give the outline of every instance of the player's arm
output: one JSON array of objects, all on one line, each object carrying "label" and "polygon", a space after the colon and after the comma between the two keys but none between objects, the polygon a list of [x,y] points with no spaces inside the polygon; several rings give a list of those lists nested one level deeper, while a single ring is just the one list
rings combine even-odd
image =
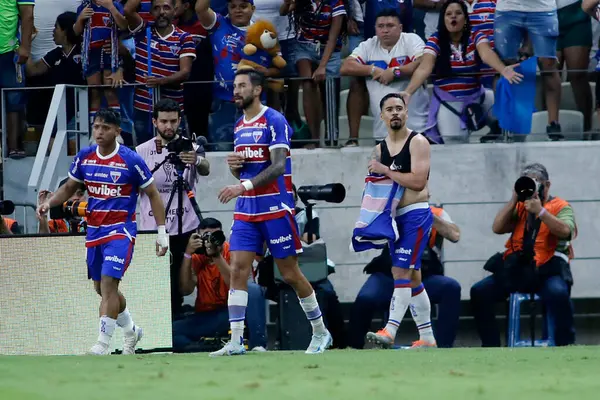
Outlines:
[{"label": "player's arm", "polygon": [[163,203],[155,183],[152,182],[148,185],[142,188],[143,193],[147,196],[150,202],[152,212],[154,216],[157,226],[165,226],[165,211]]},{"label": "player's arm", "polygon": [[82,183],[75,180],[70,176],[66,183],[59,187],[57,191],[53,193],[53,194],[46,202],[50,208],[52,208],[60,205],[67,201],[70,197],[74,195],[76,191],[80,188]]},{"label": "player's arm", "polygon": [[421,135],[417,135],[412,140],[409,147],[411,155],[411,172],[405,173],[393,171],[387,166],[384,174],[397,183],[405,188],[419,192],[425,189],[427,185],[428,177],[430,166],[430,145],[426,138]]},{"label": "player's arm", "polygon": [[251,179],[252,187],[255,188],[266,185],[277,178],[285,173],[285,169],[288,152],[288,147],[278,147],[270,150],[270,158],[271,164],[264,170],[259,173],[255,178]]},{"label": "player's arm", "polygon": [[[456,244],[460,239],[460,230],[458,226],[450,220],[446,220],[442,214],[441,218],[434,214],[433,217],[433,228],[444,238]],[[445,211],[443,212],[447,215]]]}]

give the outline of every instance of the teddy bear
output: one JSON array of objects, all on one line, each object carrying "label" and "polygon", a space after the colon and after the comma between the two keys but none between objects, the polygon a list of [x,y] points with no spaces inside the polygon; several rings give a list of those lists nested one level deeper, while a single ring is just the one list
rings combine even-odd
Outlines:
[{"label": "teddy bear", "polygon": [[[258,20],[248,27],[246,34],[246,44],[243,49],[242,57],[238,65],[238,70],[245,69],[253,69],[257,66],[268,68],[274,67],[281,70],[287,65],[286,61],[281,57],[277,31],[272,23],[266,20]],[[268,82],[268,87],[273,90],[278,92],[283,90],[283,79],[270,79]]]}]

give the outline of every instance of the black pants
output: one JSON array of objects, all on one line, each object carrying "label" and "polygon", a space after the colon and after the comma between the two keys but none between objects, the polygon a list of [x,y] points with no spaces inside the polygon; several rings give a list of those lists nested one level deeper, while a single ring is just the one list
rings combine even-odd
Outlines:
[{"label": "black pants", "polygon": [[171,301],[172,319],[176,320],[181,312],[183,297],[179,290],[180,270],[185,250],[190,237],[194,231],[189,232],[178,235],[173,235],[169,237],[169,247],[172,255],[170,268],[171,288]]}]

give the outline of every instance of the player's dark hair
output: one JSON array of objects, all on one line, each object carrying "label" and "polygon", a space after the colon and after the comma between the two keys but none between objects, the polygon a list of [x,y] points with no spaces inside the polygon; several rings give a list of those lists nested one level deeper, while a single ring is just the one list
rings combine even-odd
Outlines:
[{"label": "player's dark hair", "polygon": [[78,43],[79,39],[75,33],[73,27],[77,20],[77,14],[73,12],[64,12],[57,17],[56,21],[56,25],[66,33],[66,36],[69,43],[74,45]]},{"label": "player's dark hair", "polygon": [[375,20],[376,22],[378,18],[383,17],[392,17],[397,18],[399,23],[402,24],[401,16],[397,10],[392,8],[381,9],[376,15],[376,19]]},{"label": "player's dark hair", "polygon": [[252,69],[241,69],[243,70],[238,70],[235,75],[236,77],[244,75],[248,76],[251,83],[253,87],[257,86],[261,86],[264,90],[265,86],[265,78],[264,74]]},{"label": "player's dark hair", "polygon": [[210,217],[206,218],[203,218],[200,222],[198,229],[217,229],[222,230],[222,223],[218,220],[214,218]]},{"label": "player's dark hair", "polygon": [[121,123],[121,119],[120,114],[110,109],[105,108],[101,108],[103,109],[98,110],[95,117],[95,120],[101,120],[106,123],[109,124],[117,126],[115,127],[120,127]]},{"label": "player's dark hair", "polygon": [[391,98],[395,98],[400,99],[405,106],[406,106],[406,103],[404,99],[400,94],[401,93],[390,93],[386,95],[380,100],[380,110],[383,110],[384,105],[387,100]]},{"label": "player's dark hair", "polygon": [[179,104],[175,100],[168,98],[163,98],[156,103],[153,108],[153,118],[158,118],[158,112],[177,112],[179,117],[181,114],[181,110]]}]

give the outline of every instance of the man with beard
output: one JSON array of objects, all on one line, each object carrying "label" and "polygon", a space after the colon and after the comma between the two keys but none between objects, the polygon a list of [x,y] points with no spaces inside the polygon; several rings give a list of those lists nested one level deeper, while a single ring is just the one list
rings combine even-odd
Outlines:
[{"label": "man with beard", "polygon": [[[179,290],[179,271],[184,253],[190,236],[199,225],[199,221],[187,196],[183,196],[183,201],[182,205],[184,212],[182,219],[181,235],[179,235],[178,219],[176,213],[178,205],[176,196],[166,212],[166,229],[169,235],[170,245],[172,255],[171,262],[171,290],[172,312],[173,318],[177,317],[180,312],[182,301],[182,296]],[[166,147],[168,143],[179,138],[178,129],[181,122],[181,114],[180,105],[170,99],[163,99],[156,103],[153,110],[153,125],[157,133],[156,137],[137,146],[136,151],[144,160],[151,170],[164,161],[168,154]],[[198,175],[207,176],[210,170],[209,162],[203,157],[203,150],[194,144],[195,151],[180,153],[179,158],[187,166],[183,176],[187,181],[194,192]],[[175,168],[170,162],[166,162],[153,174],[155,183],[166,207],[175,180],[176,174]],[[153,216],[148,197],[142,194],[140,208],[140,230],[156,230],[156,225]]]},{"label": "man with beard", "polygon": [[265,87],[265,76],[255,70],[242,70],[236,72],[233,88],[233,93],[236,106],[242,109],[244,114],[234,126],[234,153],[227,157],[230,172],[240,183],[224,187],[219,193],[219,201],[224,204],[237,197],[230,240],[231,268],[228,302],[231,340],[220,350],[210,356],[244,355],[243,337],[244,323],[248,301],[248,280],[255,255],[262,255],[266,244],[283,278],[297,293],[300,303],[313,329],[312,339],[306,353],[315,354],[324,352],[332,343],[331,335],[324,325],[319,305],[312,287],[299,268],[297,254],[303,251],[293,212],[294,204],[291,169],[290,142],[292,131],[284,117],[277,111],[260,103],[260,96]]},{"label": "man with beard", "polygon": [[[388,348],[394,343],[397,331],[409,305],[414,308],[413,316],[421,338],[413,344],[412,348],[429,347],[436,347],[430,319],[431,307],[429,298],[422,285],[421,267],[421,257],[426,245],[432,228],[433,218],[428,201],[428,181],[430,169],[430,146],[428,140],[420,133],[410,130],[406,127],[407,107],[404,99],[399,93],[390,93],[382,98],[380,104],[381,118],[387,126],[388,136],[374,148],[368,167],[370,173],[387,176],[396,183],[401,194],[397,207],[395,220],[399,231],[399,240],[389,243],[394,283],[394,288],[387,325],[376,333],[371,332],[367,333],[367,340]],[[413,291],[416,295],[411,298]]]},{"label": "man with beard", "polygon": [[150,28],[151,62],[148,62],[148,26],[135,9],[125,11],[129,27],[135,39],[136,45],[136,83],[142,83],[147,86],[136,86],[134,101],[134,126],[137,143],[142,143],[152,138],[152,120],[153,98],[149,89],[159,87],[161,98],[169,98],[175,100],[183,112],[183,90],[181,83],[187,80],[192,68],[192,62],[196,57],[195,44],[192,36],[173,25],[175,10],[175,0],[153,0],[150,11],[156,22]]}]

